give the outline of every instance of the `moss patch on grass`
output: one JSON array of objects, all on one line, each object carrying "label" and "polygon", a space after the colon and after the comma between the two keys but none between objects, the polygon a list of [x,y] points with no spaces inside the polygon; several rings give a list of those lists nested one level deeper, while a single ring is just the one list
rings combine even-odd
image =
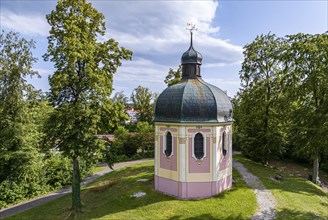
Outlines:
[{"label": "moss patch on grass", "polygon": [[[257,205],[255,195],[242,179],[238,172],[233,172],[234,185],[231,189],[211,198],[198,200],[178,200],[172,197],[158,193],[153,187],[154,169],[154,162],[151,161],[140,164],[116,170],[99,178],[96,181],[85,186],[82,191],[81,196],[84,203],[83,212],[75,217],[72,216],[68,219],[171,219],[249,219],[250,216],[255,213]],[[7,219],[64,219],[70,214],[70,207],[71,199],[69,195],[63,197],[47,203]],[[135,198],[130,196],[137,192],[145,192],[146,196]],[[148,181],[142,182],[137,179],[147,179]]]},{"label": "moss patch on grass", "polygon": [[[243,164],[248,170],[259,178],[263,182],[264,186],[272,192],[277,202],[276,212],[277,210],[277,219],[315,219],[328,219],[328,194],[323,191],[322,189],[306,179],[290,176],[287,172],[280,170],[267,167],[239,155],[234,156],[234,158]],[[281,181],[274,180],[274,178],[277,174],[283,177]]]}]

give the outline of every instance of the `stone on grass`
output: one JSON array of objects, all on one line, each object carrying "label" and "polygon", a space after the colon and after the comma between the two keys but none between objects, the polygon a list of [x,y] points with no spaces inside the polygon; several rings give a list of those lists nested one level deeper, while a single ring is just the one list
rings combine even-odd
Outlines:
[{"label": "stone on grass", "polygon": [[136,181],[141,182],[147,182],[149,180],[147,179],[139,179]]},{"label": "stone on grass", "polygon": [[147,194],[144,192],[137,192],[132,195],[130,196],[136,198],[137,198],[145,196]]}]

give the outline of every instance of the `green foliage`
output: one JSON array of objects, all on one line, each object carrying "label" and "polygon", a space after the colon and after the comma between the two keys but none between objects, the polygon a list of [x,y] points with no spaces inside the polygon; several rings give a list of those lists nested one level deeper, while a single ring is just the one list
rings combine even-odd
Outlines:
[{"label": "green foliage", "polygon": [[0,72],[0,114],[1,118],[0,123],[0,181],[8,180],[12,179],[15,180],[21,176],[25,176],[28,172],[26,164],[33,164],[34,156],[38,154],[35,148],[38,140],[34,140],[34,134],[32,120],[31,116],[28,112],[28,107],[24,101],[24,95],[30,91],[27,89],[32,87],[26,83],[25,77],[38,74],[32,70],[32,66],[36,59],[32,55],[31,49],[34,48],[34,42],[25,40],[24,38],[20,38],[19,34],[12,32],[6,34],[3,30],[0,36],[0,63],[1,67]]},{"label": "green foliage", "polygon": [[[101,118],[107,113],[121,108],[113,106],[110,97],[112,91],[113,75],[121,64],[122,59],[130,60],[132,52],[122,47],[119,47],[117,42],[113,38],[103,42],[98,42],[99,36],[104,36],[105,32],[105,20],[104,15],[92,7],[91,3],[86,3],[86,0],[63,0],[58,2],[56,8],[47,16],[47,20],[51,27],[50,34],[48,38],[48,51],[44,56],[45,60],[49,60],[53,62],[56,69],[53,75],[49,77],[50,91],[49,95],[51,101],[56,108],[49,118],[47,127],[47,145],[52,149],[55,145],[66,156],[72,159],[73,165],[73,180],[72,185],[73,191],[72,202],[72,206],[75,212],[79,211],[81,207],[80,196],[80,182],[79,159],[87,161],[91,164],[104,154],[101,153],[106,150],[105,142],[98,139],[95,135],[109,122],[116,122],[122,120],[114,118],[108,119]],[[119,117],[113,112],[112,117]]]},{"label": "green foliage", "polygon": [[10,203],[16,202],[24,198],[29,198],[44,192],[47,188],[42,174],[43,158],[39,151],[39,142],[42,135],[40,125],[45,116],[41,114],[37,115],[41,104],[37,98],[37,93],[32,86],[27,83],[25,78],[29,76],[38,75],[32,68],[33,63],[37,60],[32,55],[31,51],[34,47],[34,41],[28,41],[22,37],[17,33],[12,32],[6,33],[2,31],[0,37],[0,115],[0,196],[0,208]]},{"label": "green foliage", "polygon": [[313,182],[318,182],[318,161],[327,158],[328,152],[328,139],[325,137],[328,132],[328,81],[328,33],[312,35],[306,34],[300,34],[288,36],[286,40],[289,48],[286,52],[286,57],[290,58],[289,64],[290,70],[286,80],[289,88],[288,95],[293,103],[290,113],[291,123],[289,135],[294,155],[305,158],[309,158],[314,162]]},{"label": "green foliage", "polygon": [[328,33],[312,35],[302,33],[279,38],[272,34],[258,36],[254,42],[245,46],[244,54],[245,58],[240,73],[243,88],[238,94],[234,101],[235,119],[234,129],[236,133],[234,142],[239,144],[245,154],[255,160],[265,162],[269,159],[284,156],[286,152],[294,158],[306,159],[313,164],[313,182],[318,183],[319,161],[326,162],[328,153],[328,141],[326,137],[328,130],[328,71]]},{"label": "green foliage", "polygon": [[281,66],[279,55],[282,40],[273,35],[269,34],[258,36],[252,43],[245,46],[244,55],[245,58],[240,73],[243,88],[238,94],[234,102],[235,118],[238,129],[238,137],[241,143],[241,148],[244,153],[250,157],[258,161],[266,162],[269,158],[282,156],[285,151],[284,147],[285,143],[283,132],[284,123],[279,119],[283,116],[279,110],[282,104],[281,98],[282,94],[281,90],[282,76],[284,72]]},{"label": "green foliage", "polygon": [[53,189],[57,189],[61,187],[69,185],[71,183],[72,177],[71,173],[72,173],[71,161],[67,158],[64,157],[58,153],[51,153],[48,158],[45,162],[44,168],[45,177],[48,185]]},{"label": "green foliage", "polygon": [[154,158],[154,127],[146,122],[138,122],[136,125],[136,132],[130,132],[125,128],[121,125],[115,132],[115,140],[110,144],[109,151],[113,158],[115,158],[115,161],[126,161],[134,159],[138,159],[147,157],[148,158]]},{"label": "green foliage", "polygon": [[122,104],[126,109],[129,108],[129,98],[126,96],[125,95],[123,91],[115,93],[114,98],[113,96],[113,101],[116,102],[118,102]]},{"label": "green foliage", "polygon": [[129,121],[129,117],[125,112],[126,108],[124,104],[119,100],[114,98],[114,99],[106,101],[108,102],[100,108],[100,117],[101,119],[100,124],[99,133],[111,133],[115,131],[118,127],[119,126],[123,126],[128,119]]},{"label": "green foliage", "polygon": [[155,146],[154,137],[154,129],[153,125],[150,125],[146,122],[138,122],[137,127],[137,135],[136,139],[140,149],[141,147],[142,153],[144,156],[145,152],[152,152],[154,157],[154,144]]},{"label": "green foliage", "polygon": [[138,121],[151,123],[153,118],[154,110],[154,106],[156,97],[157,96],[153,93],[147,88],[140,86],[138,86],[131,95],[131,99],[133,103],[133,108],[138,111],[139,111],[138,116]]},{"label": "green foliage", "polygon": [[175,84],[179,82],[180,82],[180,81],[182,77],[182,67],[180,64],[178,68],[175,72],[171,67],[169,70],[168,74],[165,79],[164,81],[167,86],[170,86]]}]

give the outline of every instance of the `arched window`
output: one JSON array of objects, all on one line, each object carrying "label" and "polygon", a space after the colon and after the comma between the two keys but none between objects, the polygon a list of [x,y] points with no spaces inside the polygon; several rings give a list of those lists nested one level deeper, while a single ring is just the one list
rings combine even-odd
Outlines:
[{"label": "arched window", "polygon": [[165,150],[164,152],[167,157],[171,156],[172,152],[172,136],[170,132],[167,132],[166,137],[166,143]]},{"label": "arched window", "polygon": [[197,133],[194,138],[194,153],[195,157],[199,160],[203,158],[204,156],[204,139],[202,134],[201,133]]},{"label": "arched window", "polygon": [[226,145],[226,139],[225,141],[226,137],[226,132],[223,132],[222,137],[222,152],[223,156],[225,156],[227,152]]}]

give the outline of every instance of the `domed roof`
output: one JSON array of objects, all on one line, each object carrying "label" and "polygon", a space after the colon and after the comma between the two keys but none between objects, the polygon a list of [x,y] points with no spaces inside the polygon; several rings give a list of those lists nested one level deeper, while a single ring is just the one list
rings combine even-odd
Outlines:
[{"label": "domed roof", "polygon": [[228,96],[220,89],[213,85],[206,83],[200,77],[195,79],[189,79],[183,80],[178,83],[167,88],[161,93],[157,100],[155,108],[155,116],[154,121],[157,122],[224,122],[231,121],[232,106]]},{"label": "domed roof", "polygon": [[195,63],[201,65],[202,63],[202,57],[201,53],[200,53],[194,49],[192,45],[190,45],[190,48],[185,52],[183,54],[181,58],[181,64]]},{"label": "domed roof", "polygon": [[171,122],[182,123],[205,122],[212,122],[216,123],[232,121],[232,106],[227,94],[217,87],[202,80],[200,73],[200,66],[202,62],[202,55],[193,48],[192,41],[192,31],[191,34],[191,41],[189,49],[183,54],[181,59],[182,69],[182,78],[180,82],[165,89],[159,96],[156,102],[154,122]]}]

